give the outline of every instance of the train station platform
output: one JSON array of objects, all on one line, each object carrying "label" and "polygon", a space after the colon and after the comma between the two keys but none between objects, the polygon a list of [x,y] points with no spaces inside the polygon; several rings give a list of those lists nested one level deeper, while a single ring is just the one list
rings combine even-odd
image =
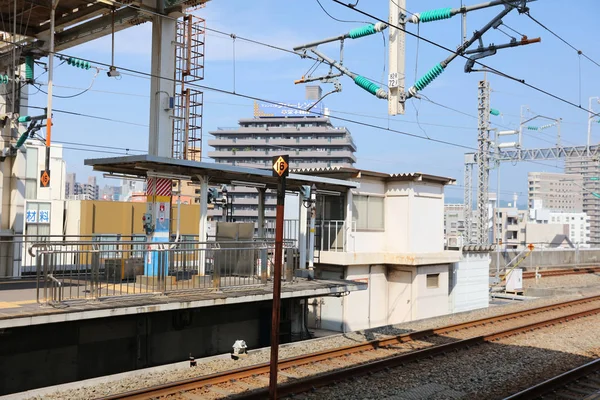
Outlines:
[{"label": "train station platform", "polygon": [[[232,288],[223,288],[219,291],[211,290],[198,290],[160,294],[151,293],[127,296],[107,297],[96,300],[75,300],[62,303],[58,306],[42,305],[36,301],[36,281],[19,281],[0,282],[0,329],[90,319],[157,312],[267,301],[273,300],[273,285],[243,286]],[[291,282],[283,282],[282,287],[282,299],[316,297],[342,294],[367,288],[366,283],[350,281],[326,280],[309,280],[302,278],[296,278]]]}]

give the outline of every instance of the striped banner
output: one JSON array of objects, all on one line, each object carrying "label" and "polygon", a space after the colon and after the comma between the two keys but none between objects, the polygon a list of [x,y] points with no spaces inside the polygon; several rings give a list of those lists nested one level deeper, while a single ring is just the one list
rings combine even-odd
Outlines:
[{"label": "striped banner", "polygon": [[170,197],[172,193],[172,183],[171,179],[165,178],[156,178],[150,177],[147,179],[147,183],[146,196],[166,196]]}]

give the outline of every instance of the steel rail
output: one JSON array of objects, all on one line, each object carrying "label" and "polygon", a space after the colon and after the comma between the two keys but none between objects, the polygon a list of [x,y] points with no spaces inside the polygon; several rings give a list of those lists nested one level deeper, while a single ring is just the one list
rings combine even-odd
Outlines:
[{"label": "steel rail", "polygon": [[[291,395],[313,390],[319,387],[327,386],[351,378],[355,378],[359,376],[370,375],[376,372],[400,366],[412,361],[420,360],[474,346],[542,328],[580,318],[600,314],[600,307],[595,309],[576,313],[543,321],[508,329],[498,332],[431,347],[378,360],[306,378],[280,385],[278,391],[281,396]],[[263,388],[252,391],[230,396],[231,399],[243,400],[266,399],[268,394]],[[522,397],[524,398],[531,399],[531,397]]]},{"label": "steel rail", "polygon": [[[368,351],[426,338],[430,336],[439,335],[502,321],[524,317],[548,311],[553,311],[568,307],[600,301],[600,296],[592,296],[585,298],[563,302],[471,321],[449,325],[444,327],[401,334],[394,337],[364,342],[356,344],[288,358],[279,361],[279,370],[285,369],[360,352]],[[268,373],[270,365],[268,362],[246,367],[178,381],[103,397],[101,400],[115,400],[119,399],[134,400],[142,400],[175,394],[180,392],[198,389],[205,386],[218,384]],[[421,354],[422,350],[418,350],[413,353]]]},{"label": "steel rail", "polygon": [[[574,275],[587,274],[600,273],[600,267],[590,267],[586,268],[563,269],[557,270],[548,270],[538,271],[542,278],[545,277],[557,276]],[[535,278],[536,273],[533,271],[528,271],[523,273],[523,279],[530,279]]]},{"label": "steel rail", "polygon": [[552,392],[560,390],[568,384],[574,381],[585,377],[597,371],[600,371],[600,358],[578,367],[540,383],[510,396],[505,398],[504,400],[532,400]]}]

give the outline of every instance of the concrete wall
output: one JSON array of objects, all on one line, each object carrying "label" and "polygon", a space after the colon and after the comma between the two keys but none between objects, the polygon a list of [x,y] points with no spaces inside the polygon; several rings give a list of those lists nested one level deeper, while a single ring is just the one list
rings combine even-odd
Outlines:
[{"label": "concrete wall", "polygon": [[449,282],[450,286],[450,312],[454,313],[489,307],[489,272],[490,258],[488,253],[466,253],[460,262],[453,264]]},{"label": "concrete wall", "polygon": [[[386,271],[386,266],[372,266],[362,265],[360,266],[348,266],[345,279],[364,281],[368,282],[368,290],[352,293],[344,298],[343,307],[343,332],[365,329],[386,325],[388,322],[387,282]],[[330,301],[328,297],[325,301]]]},{"label": "concrete wall", "polygon": [[[447,314],[449,311],[448,299],[449,281],[449,266],[445,264],[440,265],[424,266],[417,267],[417,274],[413,281],[413,304],[412,311],[413,319],[422,319]],[[427,274],[439,274],[438,285],[436,288],[427,288]]]},{"label": "concrete wall", "polygon": [[532,243],[539,246],[549,247],[549,243],[556,243],[557,246],[562,247],[570,247],[566,239],[569,237],[569,224],[558,224],[554,223],[544,224],[536,224],[526,223],[525,237],[526,243]]},{"label": "concrete wall", "polygon": [[443,185],[422,182],[400,181],[387,181],[372,179],[358,179],[361,185],[359,189],[353,191],[354,195],[385,195],[384,206],[385,225],[383,231],[377,231],[359,230],[349,235],[350,248],[355,252],[402,252],[419,253],[438,252],[444,250],[444,202]]},{"label": "concrete wall", "polygon": [[[416,267],[375,265],[355,265],[345,267],[345,279],[368,282],[368,287],[366,291],[353,292],[342,298],[328,297],[311,300],[309,327],[346,332],[402,323],[414,320],[447,314],[449,310],[449,265],[437,265]],[[339,279],[341,270],[331,266],[317,268],[317,278]],[[427,288],[427,274],[439,274],[438,286],[434,288]],[[487,280],[484,288],[487,292]]]},{"label": "concrete wall", "polygon": [[[250,349],[270,345],[271,302],[256,302],[224,306],[201,308],[88,320],[6,329],[2,331],[0,351],[0,396],[7,394],[31,389],[164,364],[188,360],[190,354],[196,358],[230,352],[234,341],[238,339],[245,340]],[[284,299],[282,303],[282,315],[291,317],[283,318],[281,326],[281,342],[289,342],[291,337],[291,318],[299,313],[292,313],[292,302],[300,302],[300,299]]]},{"label": "concrete wall", "polygon": [[[572,267],[578,265],[600,265],[600,249],[535,249],[529,257],[518,266],[524,268],[547,267]],[[500,252],[500,269],[502,270],[507,263],[520,252],[517,251]],[[495,272],[496,270],[497,253],[493,252],[489,254],[491,258],[490,271]]]}]

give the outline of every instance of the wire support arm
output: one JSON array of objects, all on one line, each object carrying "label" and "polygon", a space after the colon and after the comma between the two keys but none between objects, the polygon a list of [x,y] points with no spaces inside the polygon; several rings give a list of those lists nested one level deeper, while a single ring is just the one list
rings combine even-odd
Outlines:
[{"label": "wire support arm", "polygon": [[360,87],[374,95],[379,98],[383,99],[387,99],[388,95],[387,91],[386,91],[377,85],[366,78],[355,73],[350,70],[321,52],[314,48],[311,48],[310,51],[314,54],[332,67],[337,69],[343,74],[348,76],[353,79],[356,84]]},{"label": "wire support arm", "polygon": [[444,60],[431,69],[428,73],[417,81],[407,92],[406,98],[414,97],[418,91],[422,90],[441,74],[448,64],[458,57],[463,56],[465,52],[473,43],[481,38],[487,31],[493,27],[505,16],[513,10],[515,6],[511,4],[506,4],[503,10],[499,13],[481,29],[475,32],[469,40],[459,46],[455,52],[451,54]]},{"label": "wire support arm", "polygon": [[451,7],[436,9],[414,14],[407,18],[405,22],[416,24],[436,21],[450,18],[458,14],[465,14],[469,12],[496,6],[509,4],[516,7],[520,4],[526,3],[527,1],[531,2],[536,0],[515,0],[511,1],[507,0],[496,0],[469,6],[464,6],[457,8],[451,8]]}]

